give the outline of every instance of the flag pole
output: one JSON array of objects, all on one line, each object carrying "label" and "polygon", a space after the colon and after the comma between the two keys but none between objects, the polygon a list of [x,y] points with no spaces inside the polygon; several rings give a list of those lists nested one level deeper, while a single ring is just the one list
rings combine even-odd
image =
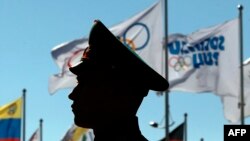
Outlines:
[{"label": "flag pole", "polygon": [[187,118],[188,114],[186,112],[184,115],[184,122],[185,126],[184,131],[184,141],[187,141]]},{"label": "flag pole", "polygon": [[243,7],[240,3],[238,6],[239,14],[239,30],[240,34],[239,32],[240,44],[240,65],[241,63],[240,68],[240,96],[241,96],[240,100],[241,100],[239,104],[241,109],[241,124],[244,125],[244,104],[245,106],[244,99],[244,85],[243,74],[244,76],[243,67],[243,31],[242,16]]},{"label": "flag pole", "polygon": [[41,118],[39,122],[40,122],[40,129],[39,127],[40,133],[40,141],[42,141],[43,137],[42,138],[43,134],[43,131],[42,133],[43,130],[42,131],[43,128],[43,119]]},{"label": "flag pole", "polygon": [[23,101],[23,111],[22,109],[23,113],[22,116],[24,117],[22,118],[23,124],[22,128],[23,127],[22,133],[23,133],[22,137],[23,137],[22,141],[25,141],[25,133],[26,135],[25,131],[25,127],[26,129],[25,125],[26,123],[25,122],[26,114],[25,116],[26,112],[25,110],[26,108],[26,104],[25,106],[26,102],[26,89],[22,89],[24,90],[22,91],[23,93],[23,97],[22,95]]},{"label": "flag pole", "polygon": [[[165,12],[164,18],[165,34],[164,38],[165,36],[165,44],[163,45],[165,49],[165,62],[166,60],[165,65],[166,63],[165,72],[165,76],[168,81],[168,0],[165,0],[164,9],[164,14]],[[165,131],[166,141],[169,141],[169,99],[168,90],[166,90],[165,95],[165,116],[166,114],[165,119],[166,120],[165,122],[166,128],[165,126]]]}]

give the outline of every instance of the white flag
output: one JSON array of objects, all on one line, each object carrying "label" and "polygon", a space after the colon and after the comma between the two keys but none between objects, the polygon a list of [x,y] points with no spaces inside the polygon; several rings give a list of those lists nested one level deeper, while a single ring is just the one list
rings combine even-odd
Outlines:
[{"label": "white flag", "polygon": [[212,92],[220,96],[230,95],[233,96],[238,96],[239,91],[240,73],[239,69],[240,64],[239,49],[239,28],[238,19],[234,19],[208,28],[201,29],[188,35],[175,34],[169,36],[169,41],[168,46],[169,56],[168,60],[170,91],[182,91],[199,93],[200,92]]},{"label": "white flag", "polygon": [[[241,117],[241,112],[240,105],[239,105],[241,102],[241,98],[240,93],[238,97],[228,96],[226,96],[221,98],[224,106],[224,114],[227,120],[234,123],[239,121]],[[243,62],[244,66],[243,64],[244,84],[244,118],[250,116],[250,58]]]},{"label": "white flag", "polygon": [[32,135],[29,140],[30,141],[40,141],[40,128],[38,128]]},{"label": "white flag", "polygon": [[61,71],[60,73],[53,75],[49,78],[49,93],[51,94],[55,93],[58,89],[67,88],[71,88],[75,86],[76,86],[77,82],[75,76],[69,70],[70,65],[80,60],[82,54],[85,47],[86,48],[88,45],[88,39],[83,38],[81,39],[77,39],[73,41],[61,44],[53,48],[51,53],[54,60]]},{"label": "white flag", "polygon": [[[163,68],[164,62],[163,63],[164,54],[162,42],[163,36],[163,0],[161,0],[149,8],[141,12],[129,19],[109,29],[117,38],[127,46],[132,48],[144,61],[156,71],[164,76]],[[76,84],[75,76],[68,69],[70,65],[74,62],[79,61],[82,54],[83,49],[87,47],[88,45],[87,39],[78,39],[58,46],[52,49],[52,56],[57,64],[61,71],[60,73],[52,76],[49,80],[49,93],[52,94],[56,92],[57,90],[65,88],[73,88]]]}]

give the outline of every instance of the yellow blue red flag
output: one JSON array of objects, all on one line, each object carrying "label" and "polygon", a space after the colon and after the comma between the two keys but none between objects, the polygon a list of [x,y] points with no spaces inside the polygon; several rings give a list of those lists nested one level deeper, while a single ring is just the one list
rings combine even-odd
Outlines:
[{"label": "yellow blue red flag", "polygon": [[22,106],[22,98],[20,98],[16,100],[15,101],[0,107],[0,141],[20,141],[21,128]]}]

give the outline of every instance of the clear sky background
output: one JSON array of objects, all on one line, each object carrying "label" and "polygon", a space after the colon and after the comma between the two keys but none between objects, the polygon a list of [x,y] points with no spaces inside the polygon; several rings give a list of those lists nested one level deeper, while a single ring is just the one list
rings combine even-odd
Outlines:
[{"label": "clear sky background", "polygon": [[[43,128],[43,137],[44,141],[60,141],[73,122],[73,116],[70,105],[73,103],[67,97],[71,89],[60,90],[54,95],[48,94],[48,78],[53,74],[60,72],[51,56],[51,49],[55,46],[64,42],[83,37],[87,37],[94,19],[99,19],[109,27],[129,18],[140,11],[152,5],[157,0],[73,0],[69,1],[63,0],[0,0],[0,67],[0,105],[6,104],[18,98],[22,95],[23,88],[27,88],[26,109],[26,140],[28,140],[33,132],[39,127],[39,120],[41,117],[44,121]],[[237,17],[238,13],[237,5],[240,3],[244,6],[243,14],[244,46],[244,59],[250,57],[250,0],[169,0],[169,33],[179,33],[188,34],[201,28],[212,26]],[[199,141],[202,137],[206,141],[223,141],[223,124],[231,124],[224,118],[223,111],[223,107],[219,97],[211,93],[200,94],[179,92],[170,92],[170,123],[172,120],[176,123],[169,128],[171,130],[184,121],[184,113],[188,113],[188,141]],[[157,96],[154,92],[150,92],[143,102],[138,113],[140,126],[143,134],[151,141],[156,141],[160,139],[164,136],[164,129],[155,129],[148,125],[151,120],[160,122],[165,115],[164,100],[164,96]],[[250,121],[247,117],[245,123],[249,125]]]}]

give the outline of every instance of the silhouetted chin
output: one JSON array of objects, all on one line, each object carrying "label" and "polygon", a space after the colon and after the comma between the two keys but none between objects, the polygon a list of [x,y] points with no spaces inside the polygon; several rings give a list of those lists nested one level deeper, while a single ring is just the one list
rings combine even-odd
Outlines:
[{"label": "silhouetted chin", "polygon": [[75,117],[74,120],[75,124],[80,127],[87,128],[93,128],[93,124],[91,124],[91,122],[83,120],[85,119],[80,119]]}]

